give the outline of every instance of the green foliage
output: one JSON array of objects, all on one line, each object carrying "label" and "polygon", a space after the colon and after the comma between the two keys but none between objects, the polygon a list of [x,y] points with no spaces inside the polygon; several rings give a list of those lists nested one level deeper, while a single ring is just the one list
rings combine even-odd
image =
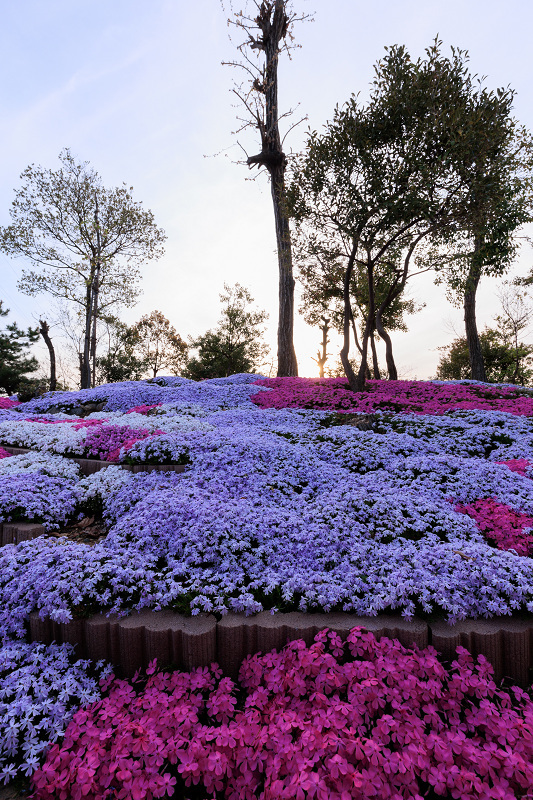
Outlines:
[{"label": "green foliage", "polygon": [[[328,299],[338,306],[342,292],[344,345],[341,355],[352,389],[363,389],[368,339],[375,328],[386,342],[389,373],[394,366],[386,328],[402,325],[403,315],[415,309],[402,305],[405,285],[415,273],[440,266],[441,249],[453,253],[449,269],[459,264],[458,244],[464,244],[470,258],[473,236],[483,228],[483,244],[477,250],[478,264],[497,264],[512,248],[509,236],[526,214],[518,172],[502,185],[502,148],[518,135],[517,126],[507,120],[513,93],[506,90],[491,92],[476,83],[467,68],[468,54],[452,48],[450,57],[443,56],[437,40],[422,59],[412,61],[404,46],[392,46],[376,67],[376,75],[369,102],[363,107],[353,95],[342,110],[337,106],[324,134],[309,132],[305,154],[295,160],[287,196],[288,210],[295,224],[294,249],[305,287],[304,300],[324,313]],[[358,307],[364,320],[362,363],[356,378],[349,364],[348,354],[351,317]]]},{"label": "green foliage", "polygon": [[[487,382],[506,382],[523,385],[531,385],[533,378],[533,346],[525,343],[521,340],[533,318],[533,306],[523,291],[515,285],[506,285],[498,291],[502,311],[495,317],[495,327],[487,327],[479,336],[486,374]],[[437,377],[444,380],[453,379],[470,379],[471,375],[468,344],[466,338],[459,337],[449,345],[440,349],[443,354],[439,363]]]},{"label": "green foliage", "polygon": [[155,310],[130,327],[115,317],[106,317],[108,333],[108,353],[97,359],[98,381],[109,383],[128,380],[138,380],[148,375],[155,378],[162,370],[178,375],[185,364],[188,349],[187,345],[179,335],[166,317],[159,311]]},{"label": "green foliage", "polygon": [[133,380],[140,380],[147,371],[147,364],[137,351],[139,337],[135,326],[128,326],[116,317],[109,316],[104,319],[106,324],[108,342],[107,353],[96,359],[97,377],[97,383],[110,383]]},{"label": "green foliage", "polygon": [[259,369],[264,362],[269,349],[261,339],[264,332],[261,327],[268,317],[264,310],[247,310],[253,300],[247,289],[237,283],[233,288],[224,283],[224,292],[219,296],[223,305],[222,314],[216,329],[210,330],[195,339],[190,339],[191,347],[197,348],[198,354],[187,362],[183,375],[194,380],[199,380],[218,377],[225,377],[233,374],[253,372]]},{"label": "green foliage", "polygon": [[[28,356],[28,350],[39,338],[39,330],[30,328],[26,331],[20,330],[15,322],[7,325],[5,329],[0,332],[0,389],[9,396],[29,386],[30,381],[27,377],[28,373],[34,373],[40,365],[34,356]],[[10,309],[4,309],[0,299],[0,317],[6,317]]]},{"label": "green foliage", "polygon": [[[487,327],[479,335],[486,373],[488,382],[500,383],[507,382],[523,385],[532,385],[533,379],[533,346],[521,343],[516,347],[506,339],[502,332],[493,328]],[[441,380],[463,380],[471,378],[471,374],[468,345],[465,337],[459,337],[446,347],[439,348],[442,352],[437,371],[437,378]]]},{"label": "green foliage", "polygon": [[150,375],[155,378],[160,371],[165,370],[175,375],[179,375],[185,363],[188,351],[188,347],[169,321],[160,311],[154,310],[148,315],[143,316],[139,322],[134,326],[134,334],[136,338],[136,347],[140,357]]},{"label": "green foliage", "polygon": [[11,256],[21,256],[29,260],[33,269],[23,271],[19,286],[20,290],[31,296],[44,292],[74,304],[83,312],[85,330],[84,369],[81,382],[90,383],[89,346],[93,321],[117,305],[133,306],[138,296],[139,266],[147,260],[163,255],[164,231],[155,225],[153,214],[132,199],[131,187],[104,188],[98,173],[89,169],[87,162],[77,163],[67,147],[60,154],[61,169],[55,171],[32,165],[28,166],[21,175],[23,185],[16,193],[10,211],[12,224],[0,230],[0,250]]}]

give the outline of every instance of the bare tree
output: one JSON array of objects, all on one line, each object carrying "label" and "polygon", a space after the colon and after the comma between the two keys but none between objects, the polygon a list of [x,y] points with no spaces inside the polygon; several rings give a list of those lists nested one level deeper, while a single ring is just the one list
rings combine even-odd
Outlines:
[{"label": "bare tree", "polygon": [[330,319],[322,316],[323,323],[320,327],[322,334],[321,350],[317,350],[317,358],[312,358],[317,364],[319,368],[319,377],[324,379],[324,366],[327,360],[327,346],[329,342],[328,336]]},{"label": "bare tree", "polygon": [[[298,370],[293,340],[294,296],[294,284],[289,219],[285,205],[285,172],[288,160],[283,150],[283,143],[288,132],[296,126],[292,126],[281,140],[278,122],[293,111],[278,115],[278,86],[277,71],[279,54],[285,50],[290,57],[290,50],[300,46],[292,44],[294,40],[291,31],[293,23],[307,19],[310,15],[296,16],[290,9],[290,0],[253,0],[258,15],[254,17],[246,17],[242,11],[232,12],[234,18],[227,21],[246,32],[248,39],[237,47],[246,62],[221,62],[227,65],[240,67],[248,74],[249,82],[246,86],[236,85],[233,90],[246,109],[249,118],[238,118],[242,125],[236,133],[252,126],[259,131],[261,140],[261,152],[250,157],[239,143],[245,154],[248,167],[265,167],[269,174],[274,212],[279,273],[278,376],[296,376]],[[251,57],[264,57],[264,63],[257,65]]]},{"label": "bare tree", "polygon": [[49,332],[49,324],[44,320],[39,319],[39,332],[44,340],[49,352],[50,366],[50,385],[49,390],[52,392],[56,390],[57,383],[56,374],[56,361],[55,350]]},{"label": "bare tree", "polygon": [[519,341],[520,335],[527,331],[533,318],[533,305],[528,300],[527,294],[516,285],[511,285],[507,283],[496,292],[500,301],[502,313],[496,316],[495,320],[504,339],[513,352],[514,369],[510,379],[512,383],[524,383],[521,366],[521,360],[526,354],[524,344]]}]

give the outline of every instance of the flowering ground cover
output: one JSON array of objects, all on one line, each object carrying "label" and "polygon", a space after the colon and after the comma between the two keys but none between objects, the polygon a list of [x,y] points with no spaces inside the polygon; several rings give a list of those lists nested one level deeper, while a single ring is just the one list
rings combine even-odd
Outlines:
[{"label": "flowering ground cover", "polygon": [[370,798],[421,798],[428,795],[476,800],[523,797],[533,783],[533,704],[528,694],[515,687],[512,691],[499,690],[491,679],[491,668],[482,657],[477,665],[463,648],[448,672],[439,662],[433,649],[408,650],[390,639],[377,642],[372,634],[353,628],[345,645],[336,634],[321,632],[309,648],[302,641],[291,643],[282,652],[247,658],[239,674],[240,691],[215,665],[188,673],[156,673],[153,664],[148,670],[148,679],[129,682],[106,679],[102,699],[76,712],[61,743],[51,746],[43,766],[34,773],[35,799],[136,798],[199,796],[232,800],[278,799],[363,800]]},{"label": "flowering ground cover", "polygon": [[[274,610],[344,610],[366,615],[394,611],[454,620],[533,611],[533,396],[523,388],[464,382],[370,382],[368,393],[353,395],[344,380],[264,379],[253,374],[196,383],[179,377],[110,385],[73,393],[53,393],[27,403],[4,402],[0,408],[0,445],[28,447],[34,452],[19,457],[0,451],[0,521],[22,520],[42,523],[49,532],[87,517],[102,521],[108,535],[94,544],[50,535],[0,548],[0,629],[5,647],[23,646],[29,613],[36,610],[59,621],[102,610],[125,613],[134,608],[174,608],[183,613]],[[120,463],[187,463],[185,473],[129,473]],[[117,463],[83,479],[72,456],[96,456]],[[420,757],[415,779],[437,787],[439,768]],[[276,783],[263,797],[320,797],[317,790],[294,785],[284,796]],[[489,797],[520,797],[522,765],[507,787]],[[205,778],[222,757],[205,731],[209,768],[197,767]],[[353,424],[359,414],[370,414],[371,427],[363,431]],[[138,710],[124,706],[128,726],[138,726]],[[465,763],[485,764],[485,757],[468,752]],[[130,687],[117,696],[132,703],[137,690]],[[375,796],[412,797],[401,788]],[[449,786],[435,796],[465,797]],[[467,766],[483,781],[490,769]],[[14,768],[5,758],[0,767],[9,778]],[[76,754],[76,769],[94,769]],[[83,404],[97,404],[103,410],[85,413]],[[219,694],[229,698],[234,690],[225,684]],[[316,753],[321,754],[322,738],[316,734]],[[272,755],[272,774],[282,768]],[[339,788],[348,774],[337,770]],[[464,758],[450,745],[455,763]],[[66,759],[65,752],[55,749],[53,758]],[[155,792],[168,790],[157,778]],[[503,700],[516,710],[518,699]],[[290,710],[296,701],[278,701]],[[323,775],[335,769],[322,762]],[[231,761],[236,776],[241,767]]]}]

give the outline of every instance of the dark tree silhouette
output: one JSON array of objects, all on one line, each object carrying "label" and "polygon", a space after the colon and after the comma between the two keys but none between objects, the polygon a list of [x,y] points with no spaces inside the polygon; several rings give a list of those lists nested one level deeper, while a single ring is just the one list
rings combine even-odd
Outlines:
[{"label": "dark tree silhouette", "polygon": [[[266,168],[269,174],[274,212],[279,273],[278,376],[296,376],[298,371],[293,339],[294,297],[294,284],[289,219],[285,205],[285,173],[287,161],[279,131],[279,120],[291,112],[278,116],[278,80],[277,73],[279,54],[285,50],[290,58],[290,50],[299,45],[288,44],[287,39],[294,40],[290,30],[294,22],[308,19],[309,15],[297,16],[290,12],[290,0],[265,0],[260,3],[253,1],[258,14],[254,18],[245,16],[242,12],[236,12],[233,19],[227,21],[246,32],[247,40],[238,47],[246,63],[222,62],[228,65],[240,67],[246,71],[250,79],[248,87],[236,86],[233,91],[242,103],[249,115],[248,119],[239,119],[243,124],[237,133],[248,127],[254,127],[260,132],[261,152],[251,156],[246,155],[246,164],[250,167]],[[255,53],[264,55],[264,64],[257,66],[251,58]]]}]

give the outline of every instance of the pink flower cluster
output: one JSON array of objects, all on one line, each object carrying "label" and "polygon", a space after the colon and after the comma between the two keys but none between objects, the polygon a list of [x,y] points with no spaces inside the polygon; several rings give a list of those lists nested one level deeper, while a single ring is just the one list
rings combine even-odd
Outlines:
[{"label": "pink flower cluster", "polygon": [[159,403],[159,404],[150,405],[144,404],[139,405],[132,408],[125,413],[137,413],[147,415],[150,410],[160,407],[163,404]]},{"label": "pink flower cluster", "polygon": [[44,764],[33,776],[34,800],[63,800],[150,799],[169,795],[184,798],[190,795],[231,800],[359,800],[415,800],[439,796],[469,800],[511,800],[524,796],[533,784],[533,703],[528,694],[517,687],[507,690],[496,688],[490,664],[481,656],[476,663],[465,649],[457,648],[457,658],[446,671],[433,648],[407,650],[397,640],[377,639],[370,633],[354,627],[344,644],[336,633],[322,631],[309,648],[302,640],[288,644],[282,651],[247,658],[240,669],[240,702],[238,688],[216,665],[188,673],[156,674],[152,663],[147,681],[129,683],[111,678],[104,684],[105,698],[76,713],[67,730],[63,744],[51,746]]},{"label": "pink flower cluster", "polygon": [[89,432],[85,440],[85,447],[87,454],[97,456],[102,460],[118,463],[120,452],[122,448],[129,449],[138,441],[142,440],[152,435],[150,431],[142,429],[135,429],[127,426],[113,425],[100,425]]},{"label": "pink flower cluster", "polygon": [[478,527],[488,540],[496,544],[498,549],[505,550],[514,549],[519,556],[527,556],[533,553],[533,535],[524,531],[533,527],[533,517],[526,514],[517,512],[505,505],[491,498],[487,499],[480,499],[469,505],[456,505],[455,510],[466,514],[475,520]]},{"label": "pink flower cluster", "polygon": [[497,463],[505,465],[512,471],[523,476],[528,476],[531,468],[531,465],[529,461],[523,458],[519,459],[510,459],[510,460],[495,462]]},{"label": "pink flower cluster", "polygon": [[533,416],[533,397],[524,395],[512,387],[491,386],[486,384],[433,383],[428,381],[367,381],[367,391],[357,393],[351,392],[346,378],[317,379],[297,378],[274,378],[257,380],[256,384],[270,388],[271,392],[261,392],[249,398],[257,405],[263,408],[283,408],[290,407],[368,413],[376,411],[401,412],[424,414],[442,414],[453,409],[487,409],[507,412],[523,416]]},{"label": "pink flower cluster", "polygon": [[74,430],[79,430],[85,428],[97,426],[102,425],[103,421],[99,419],[77,419],[73,422],[72,426]]},{"label": "pink flower cluster", "polygon": [[8,452],[4,449],[1,446],[0,448],[0,459],[3,459],[11,456],[12,454]]},{"label": "pink flower cluster", "polygon": [[14,407],[21,404],[19,403],[21,402],[4,397],[0,397],[0,410],[3,409],[9,409]]},{"label": "pink flower cluster", "polygon": [[58,420],[52,420],[35,417],[30,417],[25,421],[42,424],[53,425],[63,425],[68,424],[72,425],[73,429],[76,430],[97,425],[102,425],[102,420],[75,418],[71,420],[60,419]]},{"label": "pink flower cluster", "polygon": [[0,397],[0,409],[10,408],[14,408],[15,406],[19,406],[20,404],[18,400],[13,400],[9,397]]}]

